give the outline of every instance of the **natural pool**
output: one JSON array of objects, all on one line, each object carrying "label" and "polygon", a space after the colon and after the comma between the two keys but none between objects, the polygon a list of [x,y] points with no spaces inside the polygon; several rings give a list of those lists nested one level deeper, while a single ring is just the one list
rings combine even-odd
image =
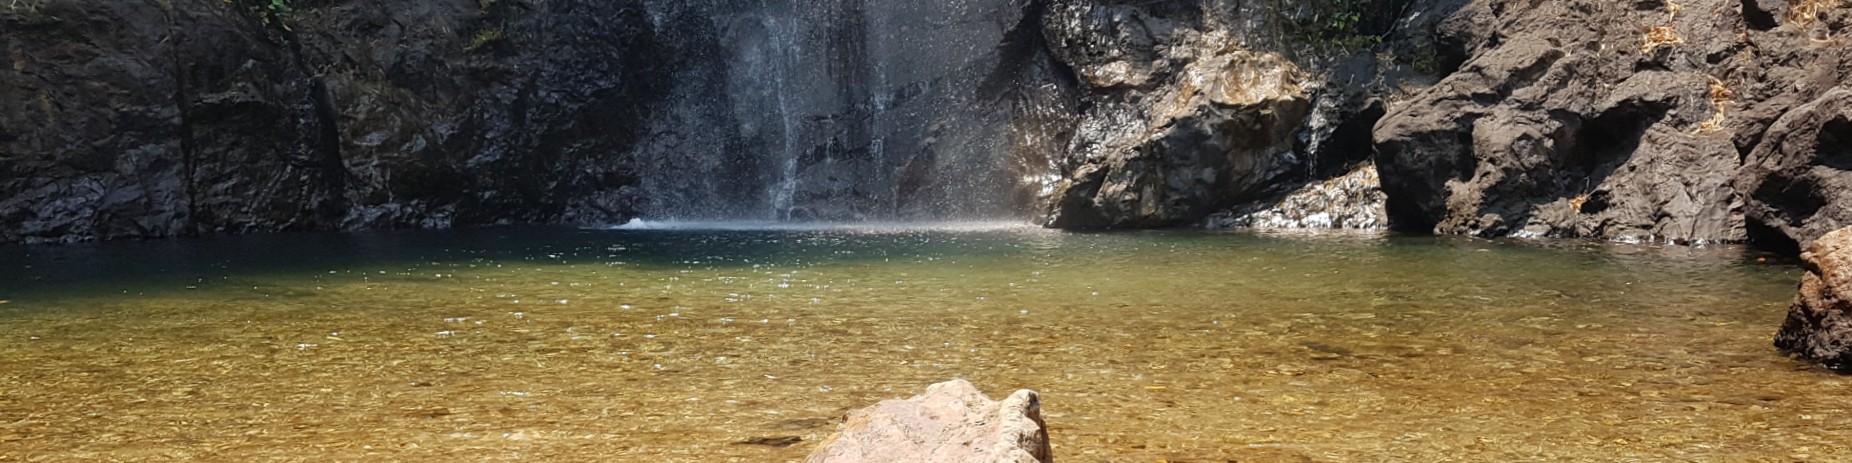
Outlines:
[{"label": "natural pool", "polygon": [[[945,229],[621,230],[495,229],[447,232],[280,236],[0,249],[0,340],[0,461],[799,461],[851,409],[917,393],[930,383],[963,376],[998,398],[1019,387],[1040,390],[1058,461],[1844,461],[1852,458],[1842,432],[1852,426],[1847,380],[1781,357],[1769,344],[1799,276],[1790,263],[1763,263],[1742,248],[1510,242],[1378,235],[1173,232],[1077,234],[1016,227],[977,226]],[[737,443],[755,438],[801,436],[789,448]]]}]

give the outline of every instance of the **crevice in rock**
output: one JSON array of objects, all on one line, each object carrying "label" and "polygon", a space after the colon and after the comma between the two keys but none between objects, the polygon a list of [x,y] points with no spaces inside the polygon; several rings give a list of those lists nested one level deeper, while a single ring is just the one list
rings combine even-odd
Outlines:
[{"label": "crevice in rock", "polygon": [[1823,124],[1816,147],[1814,165],[1822,166],[1844,171],[1852,171],[1852,122],[1845,119],[1835,119]]},{"label": "crevice in rock", "polygon": [[1057,84],[1067,88],[1079,88],[1078,74],[1065,63],[1050,56],[1044,33],[1044,18],[1047,0],[1033,0],[1023,6],[1021,19],[1005,33],[1003,39],[995,49],[999,57],[998,66],[984,78],[977,90],[980,99],[995,101],[1014,93],[1020,93],[1024,76],[1031,75],[1034,66],[1049,66],[1054,71],[1047,74],[1058,80]]},{"label": "crevice in rock", "polygon": [[1612,206],[1613,196],[1612,192],[1608,190],[1600,190],[1589,194],[1586,199],[1577,208],[1578,212],[1585,214],[1596,214],[1607,210]]},{"label": "crevice in rock", "polygon": [[198,221],[193,212],[196,208],[198,193],[198,186],[195,179],[197,171],[197,142],[195,138],[188,70],[180,53],[187,39],[176,30],[170,37],[172,44],[170,51],[175,85],[173,97],[178,119],[177,134],[181,160],[181,173],[184,186],[185,202],[183,213],[185,220],[181,233],[189,234],[198,233]]},{"label": "crevice in rock", "polygon": [[1670,108],[1662,103],[1629,100],[1621,103],[1581,125],[1575,136],[1576,144],[1566,160],[1566,167],[1577,170],[1590,177],[1605,178],[1637,150],[1646,131],[1665,117]]},{"label": "crevice in rock", "polygon": [[1371,105],[1352,115],[1334,128],[1329,138],[1314,155],[1312,168],[1309,173],[1314,180],[1330,178],[1343,175],[1356,165],[1371,158],[1376,150],[1371,130],[1385,114],[1385,110],[1381,102],[1373,102]]},{"label": "crevice in rock", "polygon": [[[1458,121],[1458,128],[1452,131],[1424,135],[1424,138],[1454,138],[1445,142],[1437,140],[1415,141],[1386,145],[1378,145],[1377,163],[1383,175],[1382,187],[1385,195],[1385,210],[1390,230],[1416,234],[1431,234],[1445,212],[1445,202],[1448,192],[1445,185],[1450,180],[1469,182],[1476,174],[1480,161],[1473,155],[1472,127],[1478,117],[1468,116]],[[1427,165],[1423,170],[1400,172],[1396,170],[1400,162],[1394,158],[1401,156],[1436,157],[1431,161],[1422,162]],[[1448,153],[1414,153],[1408,151],[1417,147],[1453,151]]]},{"label": "crevice in rock", "polygon": [[1741,0],[1741,9],[1746,25],[1752,30],[1761,31],[1765,31],[1773,29],[1779,25],[1773,14],[1762,9],[1756,0]]},{"label": "crevice in rock", "polygon": [[1819,187],[1813,180],[1804,177],[1796,178],[1780,175],[1774,175],[1765,180],[1753,194],[1756,198],[1778,210],[1791,224],[1800,224],[1818,213],[1827,203],[1826,199],[1820,196]]},{"label": "crevice in rock", "polygon": [[1801,252],[1801,248],[1798,242],[1778,229],[1753,218],[1748,218],[1746,222],[1746,231],[1749,244],[1755,248],[1785,256],[1798,256]]}]

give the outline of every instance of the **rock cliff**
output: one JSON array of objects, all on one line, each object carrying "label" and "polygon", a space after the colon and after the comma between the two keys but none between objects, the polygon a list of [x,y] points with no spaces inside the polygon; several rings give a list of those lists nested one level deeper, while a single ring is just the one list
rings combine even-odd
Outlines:
[{"label": "rock cliff", "polygon": [[[1589,237],[1680,242],[1735,241],[1755,237],[1776,248],[1809,241],[1837,225],[1836,215],[1797,210],[1795,218],[1778,214],[1823,193],[1812,180],[1789,179],[1826,144],[1784,137],[1790,131],[1818,133],[1826,117],[1794,122],[1811,128],[1778,124],[1794,111],[1832,111],[1803,106],[1831,93],[1852,71],[1842,36],[1849,12],[1815,1],[1786,4],[1726,1],[1540,2],[1473,1],[1440,24],[1443,36],[1458,37],[1468,59],[1438,82],[1389,105],[1388,115],[1375,127],[1379,162],[1392,222],[1401,229],[1487,236]],[[1843,104],[1829,98],[1818,105]]]},{"label": "rock cliff", "polygon": [[701,51],[696,45],[664,40],[658,28],[699,26],[646,17],[637,1],[589,2],[300,2],[296,4],[184,0],[158,2],[23,0],[0,9],[0,95],[0,241],[60,241],[276,230],[435,227],[502,222],[606,221],[624,218],[634,212],[634,173],[622,158],[677,68]]},{"label": "rock cliff", "polygon": [[0,11],[0,241],[63,241],[285,230],[466,226],[507,222],[609,224],[640,216],[665,219],[886,220],[1028,217],[1060,228],[1138,228],[1199,225],[1382,226],[1425,233],[1701,242],[1746,240],[1793,252],[1828,231],[1852,224],[1851,10],[1840,0],[1680,0],[1522,2],[1514,0],[967,0],[922,3],[898,0],[476,0],[115,1],[19,0]]},{"label": "rock cliff", "polygon": [[264,231],[466,226],[499,223],[617,224],[642,214],[655,218],[841,220],[1009,214],[1017,184],[1004,153],[1010,126],[994,100],[979,99],[977,89],[997,65],[996,46],[1025,9],[1015,1],[767,0],[757,2],[641,0],[19,0],[0,7],[0,242],[138,238]]},{"label": "rock cliff", "polygon": [[[1140,227],[1192,224],[1219,210],[1221,218],[1279,204],[1285,192],[1357,174],[1349,169],[1373,158],[1391,227],[1407,231],[1488,236],[1576,237],[1690,243],[1754,240],[1771,248],[1794,248],[1851,221],[1846,156],[1846,81],[1852,72],[1852,49],[1844,32],[1852,12],[1835,1],[1755,2],[1722,1],[1524,2],[1506,0],[1349,2],[1131,2],[1069,0],[1052,2],[1043,22],[1054,62],[1073,71],[1074,120],[1055,164],[1060,174],[1045,222],[1055,227]],[[1235,79],[1254,74],[1283,76],[1275,81],[1240,84],[1245,91],[1271,95],[1245,107],[1204,100],[1210,111],[1181,112],[1200,83],[1192,76],[1226,50],[1283,59],[1243,60],[1213,72]],[[1368,212],[1338,209],[1274,215],[1369,217]],[[1357,201],[1319,201],[1344,207]]]}]

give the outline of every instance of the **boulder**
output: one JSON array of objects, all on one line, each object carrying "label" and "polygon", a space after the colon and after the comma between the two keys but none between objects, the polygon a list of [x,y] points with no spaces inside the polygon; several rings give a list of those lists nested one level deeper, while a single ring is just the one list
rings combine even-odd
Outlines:
[{"label": "boulder", "polygon": [[[1297,167],[1292,140],[1310,110],[1301,70],[1278,54],[1247,51],[1225,34],[1180,32],[1187,54],[1171,80],[1144,92],[1140,101],[1116,105],[1109,103],[1096,110],[1098,116],[1082,122],[1071,144],[1062,182],[1056,185],[1045,224],[1057,228],[1084,229],[1161,227],[1198,223],[1209,214],[1258,192]],[[1144,84],[1147,72],[1122,60],[1102,63],[1082,63],[1077,71],[1098,86]]]},{"label": "boulder", "polygon": [[989,399],[966,380],[955,379],[929,386],[925,393],[905,400],[887,400],[850,414],[840,431],[828,439],[806,460],[810,463],[948,462],[987,463],[1048,463],[1053,462],[1046,429],[1039,412],[1039,397],[1031,390],[1019,390],[1000,402]]},{"label": "boulder", "polygon": [[1772,124],[1763,140],[1747,159],[1737,178],[1738,190],[1746,193],[1746,212],[1748,219],[1771,239],[1787,239],[1794,243],[1793,249],[1839,228],[1852,225],[1852,88],[1842,85],[1813,101],[1793,109]]},{"label": "boulder", "polygon": [[1852,373],[1852,228],[1846,228],[1828,234],[1814,242],[1802,256],[1805,273],[1786,320],[1776,336],[1775,345],[1785,353],[1806,360],[1820,363],[1830,369],[1844,373]]}]

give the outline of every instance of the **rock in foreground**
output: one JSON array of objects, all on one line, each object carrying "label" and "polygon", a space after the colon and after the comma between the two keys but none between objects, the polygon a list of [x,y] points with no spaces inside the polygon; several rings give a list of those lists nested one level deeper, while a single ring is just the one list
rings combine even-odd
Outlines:
[{"label": "rock in foreground", "polygon": [[1805,272],[1798,294],[1789,311],[1788,317],[1776,336],[1775,345],[1790,355],[1824,364],[1828,368],[1844,373],[1852,373],[1852,228],[1846,228],[1828,234],[1815,242],[1802,256]]},{"label": "rock in foreground", "polygon": [[850,414],[842,429],[824,442],[808,459],[809,463],[939,462],[1006,463],[1051,463],[1052,458],[1045,427],[1039,412],[1039,397],[1031,390],[1019,390],[1000,402],[989,399],[966,380],[955,379],[927,387],[926,393],[904,400],[887,400]]}]

